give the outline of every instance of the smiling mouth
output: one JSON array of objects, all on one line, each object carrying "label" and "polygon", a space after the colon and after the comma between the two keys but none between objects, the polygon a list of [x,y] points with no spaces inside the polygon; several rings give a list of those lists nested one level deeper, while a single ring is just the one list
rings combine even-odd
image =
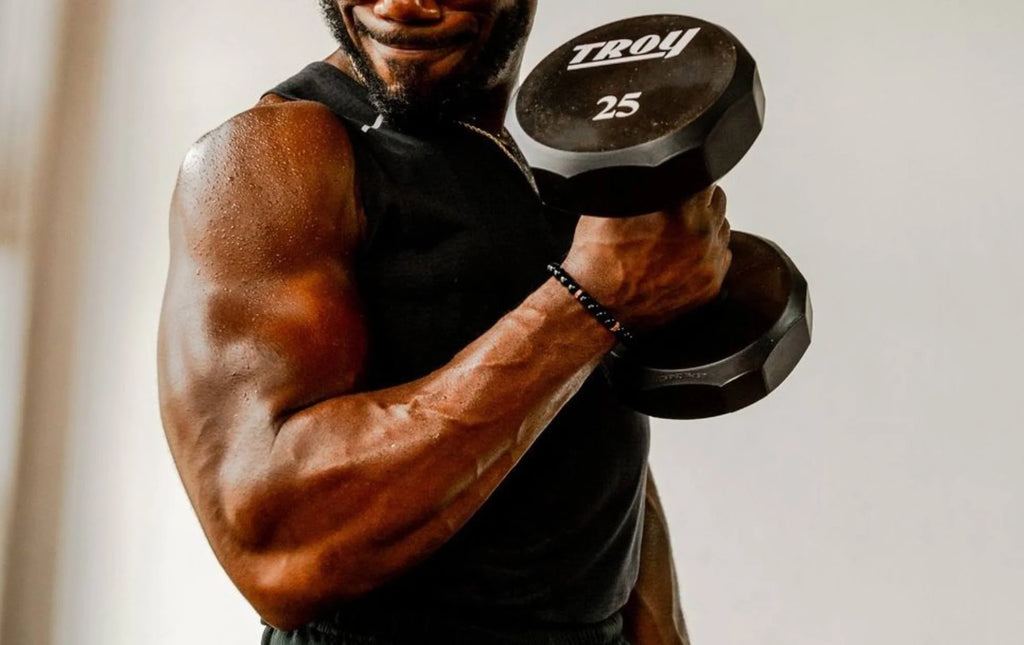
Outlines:
[{"label": "smiling mouth", "polygon": [[431,52],[436,53],[455,49],[471,42],[474,34],[467,30],[462,30],[446,34],[440,34],[410,30],[383,32],[372,31],[359,21],[355,21],[356,30],[359,35],[382,47],[401,52]]}]

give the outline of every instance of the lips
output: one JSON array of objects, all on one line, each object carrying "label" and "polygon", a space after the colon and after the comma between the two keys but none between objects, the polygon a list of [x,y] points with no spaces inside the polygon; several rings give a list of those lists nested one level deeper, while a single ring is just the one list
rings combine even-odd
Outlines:
[{"label": "lips", "polygon": [[453,24],[410,25],[406,24],[402,25],[374,20],[372,26],[354,16],[353,25],[357,34],[389,49],[408,52],[433,52],[452,49],[471,43],[475,36],[472,25],[460,20]]},{"label": "lips", "polygon": [[410,33],[396,30],[388,32],[373,31],[360,24],[359,33],[380,44],[393,49],[404,50],[437,50],[457,47],[468,43],[472,40],[473,34],[466,31],[459,31],[451,33]]}]

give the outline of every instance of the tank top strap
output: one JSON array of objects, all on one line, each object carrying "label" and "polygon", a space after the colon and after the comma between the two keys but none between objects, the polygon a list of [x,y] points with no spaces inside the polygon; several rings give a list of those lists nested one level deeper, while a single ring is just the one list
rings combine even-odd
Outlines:
[{"label": "tank top strap", "polygon": [[324,105],[347,126],[355,160],[360,197],[367,226],[366,234],[368,243],[372,242],[380,225],[379,216],[386,208],[380,197],[389,183],[382,175],[385,171],[375,151],[375,146],[365,140],[367,133],[380,127],[384,117],[377,113],[369,99],[366,88],[333,65],[318,60],[308,65],[296,74],[268,91],[265,95],[272,94],[290,101],[312,101]]},{"label": "tank top strap", "polygon": [[295,75],[279,84],[268,92],[290,100],[306,100],[318,102],[326,106],[337,116],[355,126],[362,132],[380,125],[381,116],[374,109],[367,96],[367,90],[355,80],[328,62],[318,61],[308,65]]}]

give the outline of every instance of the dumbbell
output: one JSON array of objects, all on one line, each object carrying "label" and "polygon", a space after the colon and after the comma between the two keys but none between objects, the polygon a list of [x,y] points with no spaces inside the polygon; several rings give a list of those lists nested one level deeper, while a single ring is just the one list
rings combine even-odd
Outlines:
[{"label": "dumbbell", "polygon": [[[617,217],[658,211],[719,181],[749,149],[763,128],[764,96],[754,59],[731,33],[709,22],[678,15],[651,15],[614,22],[578,36],[544,58],[517,90],[506,125],[532,168],[543,201],[558,212]],[[652,416],[676,419],[704,418],[736,411],[768,395],[791,373],[811,342],[812,315],[807,283],[791,259],[772,241],[735,230],[731,236],[732,263],[718,298],[625,346],[617,345],[603,364],[619,397],[632,408]]]}]

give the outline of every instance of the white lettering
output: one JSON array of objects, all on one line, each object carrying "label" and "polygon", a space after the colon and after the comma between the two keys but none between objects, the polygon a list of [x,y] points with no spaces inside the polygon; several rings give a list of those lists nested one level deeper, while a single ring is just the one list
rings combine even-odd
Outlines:
[{"label": "white lettering", "polygon": [[638,39],[630,48],[630,54],[635,55],[641,55],[649,53],[657,47],[661,40],[659,36],[654,34],[650,34]]},{"label": "white lettering", "polygon": [[682,54],[700,31],[701,27],[695,27],[686,31],[674,30],[662,38],[655,34],[645,35],[636,40],[623,39],[578,45],[573,48],[575,54],[567,67],[569,71],[645,60],[674,58]]},{"label": "white lettering", "polygon": [[589,44],[579,45],[573,48],[578,53],[570,62],[570,66],[582,63],[592,51],[604,45],[606,42],[598,42]]},{"label": "white lettering", "polygon": [[694,38],[700,32],[700,28],[690,28],[680,39],[681,30],[670,33],[663,41],[658,48],[666,52],[665,59],[672,58],[681,54]]},{"label": "white lettering", "polygon": [[614,58],[622,58],[622,51],[626,49],[632,44],[632,40],[620,39],[607,42],[604,46],[594,57],[594,61],[601,61]]},{"label": "white lettering", "polygon": [[625,118],[634,115],[640,110],[641,106],[638,100],[642,95],[642,92],[632,92],[626,94],[620,99],[613,95],[604,97],[598,100],[598,104],[603,106],[603,109],[591,120],[596,121],[607,120],[615,118]]}]

